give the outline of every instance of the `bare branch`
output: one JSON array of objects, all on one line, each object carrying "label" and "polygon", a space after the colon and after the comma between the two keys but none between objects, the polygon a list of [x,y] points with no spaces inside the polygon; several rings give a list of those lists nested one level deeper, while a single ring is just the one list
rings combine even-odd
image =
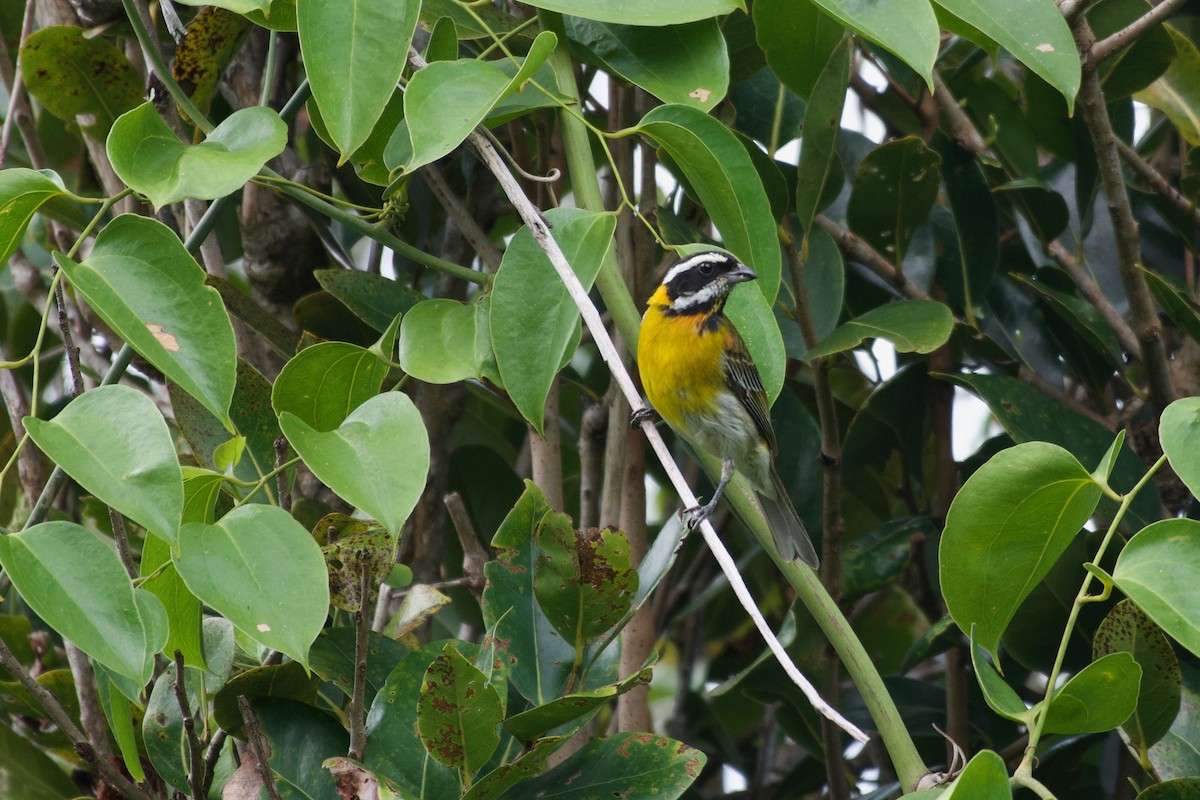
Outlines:
[{"label": "bare branch", "polygon": [[177,649],[174,654],[175,684],[175,697],[181,713],[184,730],[189,749],[189,770],[187,779],[193,793],[193,800],[204,800],[206,796],[206,766],[203,756],[203,749],[196,732],[195,720],[186,690],[184,664],[182,653]]},{"label": "bare branch", "polygon": [[845,256],[863,265],[891,286],[902,295],[911,299],[931,300],[929,295],[910,281],[907,276],[879,253],[864,240],[840,224],[819,213],[815,218],[815,222],[827,231],[834,239]]},{"label": "bare branch", "polygon": [[1118,138],[1116,143],[1118,152],[1121,157],[1139,177],[1146,181],[1153,189],[1181,211],[1191,217],[1193,224],[1200,226],[1200,211],[1195,204],[1169,183],[1165,177],[1149,163],[1142,158],[1133,147]]},{"label": "bare branch", "polygon": [[1072,279],[1086,299],[1101,312],[1106,321],[1113,330],[1122,348],[1132,354],[1140,354],[1140,346],[1136,336],[1123,317],[1110,302],[1090,273],[1081,266],[1063,244],[1056,240],[1047,245],[1046,252]]},{"label": "bare branch", "polygon": [[1095,43],[1091,49],[1091,56],[1094,63],[1098,64],[1131,43],[1153,26],[1162,22],[1180,10],[1189,0],[1163,0],[1156,7],[1124,28]]},{"label": "bare branch", "polygon": [[243,727],[249,747],[254,755],[259,775],[267,792],[269,800],[282,800],[268,762],[269,752],[269,746],[262,732],[258,719],[245,695],[238,695],[237,702],[243,721]]}]

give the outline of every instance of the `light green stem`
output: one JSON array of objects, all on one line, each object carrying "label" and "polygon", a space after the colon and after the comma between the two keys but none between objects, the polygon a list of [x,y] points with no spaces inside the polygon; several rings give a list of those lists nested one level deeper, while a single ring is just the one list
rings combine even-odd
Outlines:
[{"label": "light green stem", "polygon": [[[740,516],[771,555],[828,638],[852,677],[882,737],[898,776],[907,791],[911,791],[927,769],[916,749],[899,713],[870,657],[836,604],[824,589],[816,573],[792,562],[783,562],[776,554],[771,534],[740,477],[735,477],[734,485],[726,495],[734,504]],[[560,117],[571,185],[578,204],[587,210],[604,211],[587,129],[573,114],[563,113]],[[596,284],[621,336],[631,349],[636,350],[640,316],[616,265],[615,258],[610,258],[602,265]],[[543,29],[559,35],[559,44],[548,61],[556,77],[558,90],[578,104],[578,95],[561,15],[540,9],[537,13]],[[719,474],[719,466],[714,459],[705,459],[710,474]]]}]

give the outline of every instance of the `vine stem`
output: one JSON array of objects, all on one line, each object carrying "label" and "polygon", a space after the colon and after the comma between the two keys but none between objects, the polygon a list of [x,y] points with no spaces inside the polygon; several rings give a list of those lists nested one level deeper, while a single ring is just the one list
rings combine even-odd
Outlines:
[{"label": "vine stem", "polygon": [[[1094,577],[1090,570],[1085,575],[1070,611],[1051,672],[1048,677],[1045,696],[1040,704],[1040,709],[1029,728],[1029,741],[1021,762],[1014,773],[1013,780],[1032,781],[1032,770],[1037,748],[1061,672],[1072,633],[1082,608],[1089,600],[1089,593]],[[1168,458],[1163,454],[1150,468],[1134,487],[1121,498],[1121,502],[1098,548],[1093,563],[1099,564],[1116,534],[1119,525],[1136,496]]]},{"label": "vine stem", "polygon": [[[597,310],[588,297],[540,212],[528,198],[490,141],[475,130],[467,140],[496,178],[541,249],[545,252],[578,308],[603,358],[634,411],[646,408]],[[802,691],[816,710],[833,721],[858,741],[865,742],[870,738],[825,702],[807,678],[798,670],[763,617],[742,578],[732,557],[722,543],[712,524],[705,520],[700,530],[711,551],[729,580],[734,592],[787,674]],[[684,504],[690,507],[699,504],[653,423],[646,420],[642,428]],[[417,68],[425,66],[424,59],[413,49],[409,58]]]}]

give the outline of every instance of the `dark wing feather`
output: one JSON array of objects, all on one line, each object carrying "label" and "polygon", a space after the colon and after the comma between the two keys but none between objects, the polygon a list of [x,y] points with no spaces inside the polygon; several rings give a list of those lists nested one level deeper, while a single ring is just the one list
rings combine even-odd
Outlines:
[{"label": "dark wing feather", "polygon": [[770,414],[767,398],[761,377],[740,335],[732,325],[727,325],[727,346],[723,361],[727,385],[750,414],[759,433],[767,443],[773,457],[777,449],[775,436],[770,420]]}]

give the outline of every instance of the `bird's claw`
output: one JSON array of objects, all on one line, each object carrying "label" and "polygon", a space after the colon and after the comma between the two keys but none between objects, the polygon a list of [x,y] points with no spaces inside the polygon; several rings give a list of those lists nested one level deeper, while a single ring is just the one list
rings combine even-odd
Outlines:
[{"label": "bird's claw", "polygon": [[644,407],[633,412],[630,417],[630,427],[635,429],[640,427],[645,421],[650,421],[656,424],[661,421],[661,417],[657,411],[648,406]]},{"label": "bird's claw", "polygon": [[715,508],[716,498],[708,503],[685,509],[682,513],[682,519],[684,526],[689,532],[698,529],[704,522],[710,518]]}]

